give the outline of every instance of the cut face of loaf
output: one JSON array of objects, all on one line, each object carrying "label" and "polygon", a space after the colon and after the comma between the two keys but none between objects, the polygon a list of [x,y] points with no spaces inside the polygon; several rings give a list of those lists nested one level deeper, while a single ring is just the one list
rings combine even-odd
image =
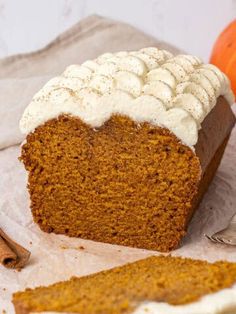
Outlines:
[{"label": "cut face of loaf", "polygon": [[31,201],[31,207],[34,219],[44,231],[51,232],[98,241],[154,250],[169,251],[176,248],[185,234],[190,219],[208,186],[219,164],[230,133],[234,123],[234,117],[229,105],[224,98],[219,97],[217,104],[204,121],[194,150],[184,144],[171,132],[167,129],[152,125],[146,122],[138,123],[123,115],[114,115],[100,127],[95,129],[84,123],[80,118],[67,115],[63,115],[48,121],[27,136],[27,142],[23,145],[21,158],[26,168],[29,172],[29,189]]}]

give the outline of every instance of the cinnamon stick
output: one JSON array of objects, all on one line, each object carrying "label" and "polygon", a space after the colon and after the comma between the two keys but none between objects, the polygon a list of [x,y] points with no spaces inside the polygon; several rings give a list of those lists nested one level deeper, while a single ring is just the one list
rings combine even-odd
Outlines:
[{"label": "cinnamon stick", "polygon": [[10,268],[20,270],[26,265],[30,257],[30,252],[14,241],[5,234],[1,228],[0,229],[0,263],[7,268]]}]

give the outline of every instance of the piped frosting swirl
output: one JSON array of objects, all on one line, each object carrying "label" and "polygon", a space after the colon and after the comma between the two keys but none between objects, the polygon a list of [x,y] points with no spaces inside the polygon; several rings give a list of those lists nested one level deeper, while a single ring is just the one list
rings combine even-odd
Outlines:
[{"label": "piped frosting swirl", "polygon": [[218,97],[222,94],[231,105],[234,101],[234,96],[231,90],[228,78],[216,66],[209,64],[203,64],[199,58],[188,55],[178,55],[174,57],[170,52],[151,47],[135,51],[123,51],[116,53],[106,53],[93,60],[89,60],[80,65],[70,65],[61,75],[50,80],[33,98],[31,102],[25,110],[20,122],[21,133],[27,134],[31,132],[38,126],[53,118],[57,117],[61,114],[68,114],[78,117],[94,128],[98,128],[114,114],[126,115],[138,123],[145,122],[167,128],[172,132],[185,144],[192,147],[196,144],[198,137],[198,131],[201,127],[201,123],[215,105]]}]

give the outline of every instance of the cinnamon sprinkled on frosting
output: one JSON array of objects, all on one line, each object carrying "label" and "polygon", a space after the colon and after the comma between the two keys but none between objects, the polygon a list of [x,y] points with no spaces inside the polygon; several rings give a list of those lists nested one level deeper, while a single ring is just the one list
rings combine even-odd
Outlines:
[{"label": "cinnamon sprinkled on frosting", "polygon": [[34,96],[32,101],[26,109],[20,122],[21,133],[27,134],[31,132],[38,126],[53,118],[57,117],[62,114],[77,116],[93,128],[98,128],[114,114],[120,114],[128,116],[138,123],[146,121],[152,124],[167,128],[175,134],[182,142],[191,147],[196,144],[198,137],[198,131],[201,127],[201,123],[215,105],[218,97],[222,94],[231,105],[234,101],[234,96],[231,90],[228,78],[216,67],[210,64],[203,64],[199,58],[188,55],[178,55],[174,57],[170,52],[151,47],[137,51],[112,53],[106,53],[93,60],[89,60],[80,65],[71,65],[59,76],[52,79]]}]

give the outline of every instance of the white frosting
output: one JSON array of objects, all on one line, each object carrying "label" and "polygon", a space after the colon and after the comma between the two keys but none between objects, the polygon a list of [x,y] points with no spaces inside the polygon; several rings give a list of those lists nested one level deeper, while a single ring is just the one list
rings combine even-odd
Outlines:
[{"label": "white frosting", "polygon": [[199,301],[192,303],[184,305],[172,305],[162,302],[143,302],[132,314],[236,314],[236,285],[232,288],[224,289],[218,292],[204,296]]},{"label": "white frosting", "polygon": [[219,95],[223,95],[231,105],[234,101],[234,96],[230,88],[229,80],[218,68],[209,64],[203,64],[199,58],[188,55],[179,55],[175,57],[170,53],[153,47],[149,47],[138,51],[111,53],[106,53],[93,60],[89,60],[80,65],[72,65],[67,68],[62,75],[52,79],[34,96],[32,101],[25,110],[20,122],[20,130],[25,134],[32,132],[38,126],[53,118],[57,118],[60,114],[67,114],[78,117],[94,128],[98,128],[114,114],[126,115],[137,122],[148,122],[155,125],[167,128],[172,132],[184,143],[192,148],[197,142],[199,129],[203,120],[214,106]]}]

